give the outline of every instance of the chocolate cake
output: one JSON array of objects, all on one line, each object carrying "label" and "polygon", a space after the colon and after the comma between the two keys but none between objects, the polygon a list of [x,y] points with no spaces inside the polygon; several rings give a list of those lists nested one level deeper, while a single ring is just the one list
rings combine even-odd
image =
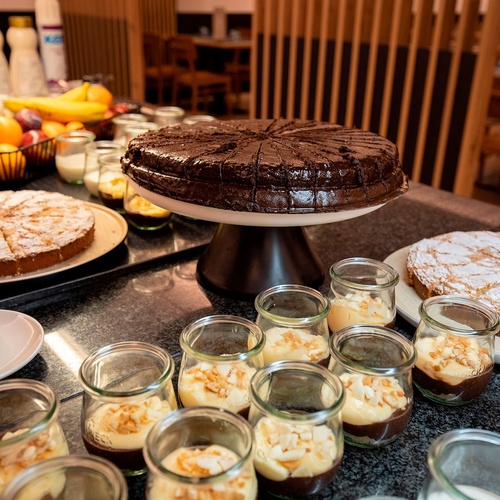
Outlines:
[{"label": "chocolate cake", "polygon": [[253,120],[234,120],[167,127],[141,135],[131,141],[122,161],[122,170],[139,185],[150,191],[183,202],[227,210],[268,213],[320,213],[341,211],[379,205],[397,197],[408,190],[407,179],[401,169],[397,147],[390,141],[376,134],[325,122],[279,119]]}]

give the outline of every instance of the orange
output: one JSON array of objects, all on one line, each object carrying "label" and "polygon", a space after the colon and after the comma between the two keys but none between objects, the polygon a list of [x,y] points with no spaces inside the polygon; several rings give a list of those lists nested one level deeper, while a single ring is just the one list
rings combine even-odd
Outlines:
[{"label": "orange", "polygon": [[45,120],[42,123],[41,129],[49,138],[53,138],[67,131],[65,126],[61,123],[53,121]]},{"label": "orange", "polygon": [[5,181],[10,181],[23,178],[26,164],[26,158],[18,149],[15,145],[6,143],[0,143],[0,180]]},{"label": "orange", "polygon": [[23,131],[21,125],[14,118],[5,116],[0,116],[0,143],[5,143],[13,145],[16,147],[20,146],[22,138]]},{"label": "orange", "polygon": [[66,129],[66,131],[81,130],[85,129],[85,127],[83,123],[79,121],[71,121],[67,123],[65,127]]},{"label": "orange", "polygon": [[87,91],[87,101],[92,102],[96,102],[101,103],[107,105],[109,109],[113,104],[113,95],[108,89],[103,86],[99,85],[91,85]]}]

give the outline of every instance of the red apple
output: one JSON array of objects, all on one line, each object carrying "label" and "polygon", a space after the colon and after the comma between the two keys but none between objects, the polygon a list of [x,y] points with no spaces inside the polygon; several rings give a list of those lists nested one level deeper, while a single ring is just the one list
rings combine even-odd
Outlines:
[{"label": "red apple", "polygon": [[111,109],[115,114],[120,114],[129,112],[130,108],[130,106],[124,103],[117,103],[119,104],[115,104]]},{"label": "red apple", "polygon": [[39,130],[30,130],[28,131],[23,133],[20,147],[28,146],[39,142],[48,139],[48,137],[43,131]]},{"label": "red apple", "polygon": [[[22,134],[21,148],[26,147],[26,149],[23,149],[23,153],[29,163],[37,165],[45,165],[54,159],[54,146],[53,141],[47,140],[49,137],[45,133],[40,130],[31,130]],[[37,147],[37,143],[41,143]]]},{"label": "red apple", "polygon": [[36,110],[25,108],[14,114],[14,117],[21,126],[24,132],[32,130],[40,129],[43,121],[41,116]]}]

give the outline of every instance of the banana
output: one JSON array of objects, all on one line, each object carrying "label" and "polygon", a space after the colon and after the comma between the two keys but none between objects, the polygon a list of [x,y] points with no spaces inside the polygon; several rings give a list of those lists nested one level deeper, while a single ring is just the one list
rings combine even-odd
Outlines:
[{"label": "banana", "polygon": [[54,98],[55,99],[67,101],[82,101],[80,102],[86,101],[87,95],[87,90],[90,85],[90,82],[84,82],[83,84],[64,93]]},{"label": "banana", "polygon": [[70,121],[79,121],[83,123],[98,121],[102,119],[105,112],[108,109],[106,105],[100,103],[92,102],[69,101],[61,99],[42,97],[24,99],[18,98],[5,99],[4,106],[11,111],[16,112],[26,107],[33,109],[39,112],[44,120],[58,121],[62,123],[66,123]]}]

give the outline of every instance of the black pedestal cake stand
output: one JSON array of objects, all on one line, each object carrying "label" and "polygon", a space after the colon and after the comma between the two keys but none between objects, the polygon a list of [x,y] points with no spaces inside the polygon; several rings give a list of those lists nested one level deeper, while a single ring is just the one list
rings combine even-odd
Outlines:
[{"label": "black pedestal cake stand", "polygon": [[197,280],[203,287],[220,295],[246,300],[250,300],[263,290],[281,284],[299,284],[315,288],[322,284],[324,277],[324,267],[311,245],[304,226],[336,222],[361,216],[377,209],[383,205],[359,209],[329,213],[283,214],[244,212],[218,209],[177,201],[145,189],[128,179],[132,186],[140,195],[157,205],[178,214],[202,220],[219,223],[217,231],[209,245],[199,259],[197,266]]}]

